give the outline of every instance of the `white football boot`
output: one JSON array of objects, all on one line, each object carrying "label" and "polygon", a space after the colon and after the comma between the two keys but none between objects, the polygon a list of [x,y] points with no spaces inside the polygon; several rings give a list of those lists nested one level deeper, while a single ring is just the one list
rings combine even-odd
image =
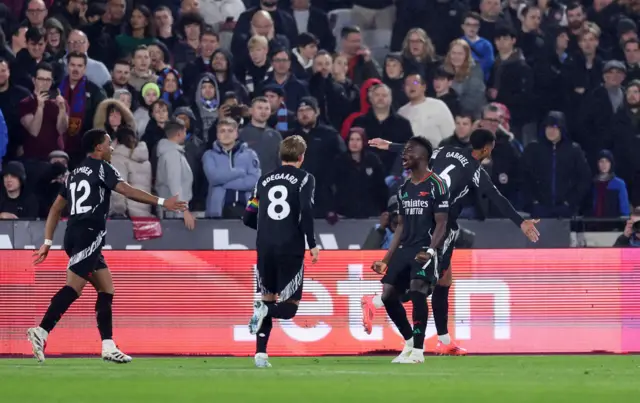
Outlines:
[{"label": "white football boot", "polygon": [[132,357],[129,356],[120,351],[113,341],[114,340],[102,340],[102,360],[107,361],[118,363],[129,363],[132,361]]},{"label": "white football boot", "polygon": [[254,359],[256,367],[261,368],[269,368],[272,366],[269,362],[268,359],[268,355],[265,353],[259,353],[255,354]]},{"label": "white football boot", "polygon": [[413,339],[413,338],[410,339],[405,341],[405,343],[404,347],[402,351],[397,357],[392,360],[392,363],[401,363],[408,357],[409,357],[413,349],[414,344]]},{"label": "white football boot", "polygon": [[256,335],[261,327],[264,320],[268,314],[268,308],[266,304],[262,301],[256,301],[254,304],[254,311],[249,323],[249,330],[251,335]]},{"label": "white football boot", "polygon": [[29,328],[27,331],[27,335],[28,339],[31,343],[34,357],[41,363],[45,361],[44,349],[45,349],[48,333],[47,331],[40,327],[33,328]]}]

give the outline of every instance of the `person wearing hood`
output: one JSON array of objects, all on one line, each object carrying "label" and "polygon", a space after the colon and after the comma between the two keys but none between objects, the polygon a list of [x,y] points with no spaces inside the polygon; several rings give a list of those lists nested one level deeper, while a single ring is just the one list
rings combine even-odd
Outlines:
[{"label": "person wearing hood", "polygon": [[272,171],[280,166],[280,160],[279,151],[282,140],[281,133],[266,125],[270,114],[270,104],[266,97],[259,96],[253,99],[251,109],[251,120],[245,127],[240,130],[239,135],[240,140],[246,143],[249,147],[255,151],[258,156],[260,163],[261,171],[267,173]]},{"label": "person wearing hood", "polygon": [[[66,179],[69,172],[68,168],[69,160],[68,154],[61,150],[54,150],[48,156],[48,164],[43,168],[43,172],[39,175],[35,185],[37,199],[38,197],[39,212],[38,217],[42,218],[46,218],[50,209],[61,190],[64,189]],[[63,214],[64,217],[68,216],[68,211]]]},{"label": "person wearing hood", "polygon": [[177,70],[170,67],[167,67],[158,74],[158,79],[157,83],[161,91],[161,95],[160,97],[170,104],[173,110],[177,108],[190,105],[182,89],[183,87],[181,74]]},{"label": "person wearing hood", "polygon": [[288,109],[284,101],[284,90],[280,87],[276,85],[270,85],[263,88],[263,93],[269,102],[270,106],[270,112],[271,114],[267,122],[267,126],[274,128],[283,136],[289,129],[294,127],[296,123],[296,114]]},{"label": "person wearing hood", "polygon": [[390,88],[392,93],[392,107],[395,112],[409,101],[404,90],[404,78],[405,76],[401,53],[396,52],[394,53],[390,53],[385,57],[382,82]]},{"label": "person wearing hood", "polygon": [[534,89],[533,73],[519,48],[515,48],[517,35],[510,27],[497,27],[496,32],[495,43],[498,55],[492,68],[488,83],[488,100],[504,104],[510,110],[512,118],[512,126],[517,136],[526,143],[534,140],[535,134],[526,136],[522,133],[523,126],[535,120],[535,109],[530,106],[534,103],[533,93]]},{"label": "person wearing hood", "polygon": [[[168,120],[164,127],[166,134],[166,138],[161,139],[158,143],[157,150],[158,159],[155,180],[155,191],[158,196],[166,199],[177,195],[180,200],[190,202],[192,198],[193,175],[191,169],[185,156],[184,144],[186,140],[187,133],[186,128],[183,122],[175,119]],[[195,218],[189,209],[182,212],[174,212],[165,210],[161,213],[163,218],[182,218],[187,229],[192,230],[195,228]]]},{"label": "person wearing hood", "polygon": [[65,30],[61,22],[55,18],[48,18],[45,23],[45,29],[47,33],[46,40],[47,43],[46,50],[51,56],[51,60],[58,60],[64,57],[66,50],[65,46],[66,38]]},{"label": "person wearing hood", "polygon": [[147,45],[140,45],[133,53],[133,68],[131,71],[128,83],[137,91],[140,91],[145,84],[150,82],[157,83],[158,77],[151,69],[151,60],[149,51]]},{"label": "person wearing hood", "polygon": [[109,135],[113,138],[118,130],[123,127],[127,126],[135,132],[136,130],[136,125],[134,117],[129,108],[123,103],[115,99],[106,99],[98,105],[93,121],[93,128],[98,128],[106,130]]},{"label": "person wearing hood", "polygon": [[[149,152],[146,143],[138,140],[135,130],[128,126],[123,126],[118,128],[114,135],[115,143],[113,149],[111,163],[125,181],[135,187],[146,192],[151,193],[152,185],[152,168],[149,159]],[[151,206],[128,199],[116,192],[112,192],[110,204],[109,216],[130,217],[152,217]]]},{"label": "person wearing hood", "polygon": [[151,118],[151,106],[160,98],[160,88],[155,82],[151,82],[145,84],[138,96],[138,106],[133,114],[138,138],[141,138],[145,132],[148,124]]},{"label": "person wearing hood", "polygon": [[235,73],[241,83],[246,87],[249,92],[251,97],[260,94],[266,80],[269,80],[269,75],[273,70],[268,57],[269,49],[268,40],[263,36],[255,35],[248,41],[247,45],[249,52],[249,59],[244,63],[238,64]]},{"label": "person wearing hood", "polygon": [[234,74],[233,56],[227,49],[218,49],[212,53],[211,64],[220,93],[224,94],[228,92],[235,92],[238,96],[242,104],[248,104],[250,100],[248,91],[237,79]]},{"label": "person wearing hood", "polygon": [[256,153],[245,143],[238,140],[238,125],[233,119],[225,118],[217,121],[217,139],[214,143],[212,149],[206,151],[202,158],[202,164],[209,183],[209,191],[207,197],[206,216],[214,218],[235,218],[242,217],[247,203],[256,184],[261,175],[260,162]]},{"label": "person wearing hood", "polygon": [[304,32],[300,34],[299,33],[297,45],[291,52],[293,56],[292,67],[291,71],[299,80],[308,80],[313,73],[313,66],[315,57],[318,53],[318,47],[319,41],[314,35],[306,32]]},{"label": "person wearing hood", "polygon": [[50,59],[50,55],[45,52],[46,46],[46,31],[42,28],[38,28],[32,27],[27,30],[25,35],[27,44],[26,48],[19,51],[11,65],[11,70],[13,73],[12,82],[16,85],[22,86],[30,91],[34,90],[33,79],[36,73],[36,66],[40,63]]},{"label": "person wearing hood", "polygon": [[302,98],[309,95],[307,84],[295,78],[291,71],[291,53],[286,49],[279,50],[274,50],[271,57],[271,64],[273,67],[273,71],[270,75],[269,79],[265,81],[265,86],[272,85],[277,85],[283,88],[285,95],[285,102],[289,110],[294,110]]},{"label": "person wearing hood", "polygon": [[[376,78],[372,78],[364,82],[360,90],[360,106],[359,111],[351,113],[344,121],[341,127],[340,133],[342,138],[346,139],[353,124],[355,119],[366,114],[370,110],[371,106],[371,102],[369,96],[369,91],[375,86],[382,84],[382,81]],[[390,92],[389,97],[389,101],[392,102]]]},{"label": "person wearing hood", "polygon": [[183,122],[187,131],[187,136],[184,145],[185,151],[185,155],[193,174],[193,196],[190,205],[191,211],[204,211],[206,207],[205,203],[208,190],[208,186],[201,162],[203,154],[207,149],[207,144],[202,137],[201,125],[191,108],[187,107],[179,107],[173,113],[173,118]]},{"label": "person wearing hood", "polygon": [[112,98],[121,102],[125,105],[128,110],[135,110],[135,106],[133,104],[133,100],[131,92],[126,89],[119,89],[114,92]]},{"label": "person wearing hood", "polygon": [[215,121],[218,119],[220,102],[220,95],[214,75],[210,73],[204,73],[197,85],[195,93],[193,97],[194,101],[191,108],[194,114],[196,119],[199,123],[201,136],[206,145],[209,143],[209,132]]},{"label": "person wearing hood", "polygon": [[630,212],[629,196],[625,182],[615,175],[615,171],[614,158],[612,152],[608,150],[603,150],[599,153],[598,164],[598,174],[595,176],[593,184],[593,205],[592,216],[602,218],[606,217],[615,218],[622,216],[628,216]]},{"label": "person wearing hood", "polygon": [[533,67],[534,79],[533,95],[537,105],[536,119],[546,116],[550,110],[565,110],[567,102],[567,95],[574,91],[570,85],[571,81],[571,76],[570,71],[574,63],[572,53],[569,48],[570,40],[570,29],[560,27],[549,38],[548,52],[545,58],[541,58]]},{"label": "person wearing hood", "polygon": [[540,140],[529,144],[524,150],[523,159],[524,178],[523,189],[525,202],[534,217],[556,218],[560,217],[569,218],[577,214],[587,195],[591,186],[591,173],[582,149],[568,137],[564,114],[553,110],[548,115],[542,126],[543,130]]},{"label": "person wearing hood", "polygon": [[34,219],[38,217],[38,202],[36,197],[25,188],[26,178],[26,172],[22,163],[17,161],[10,161],[2,172],[3,178],[3,188],[0,194],[0,219]]}]

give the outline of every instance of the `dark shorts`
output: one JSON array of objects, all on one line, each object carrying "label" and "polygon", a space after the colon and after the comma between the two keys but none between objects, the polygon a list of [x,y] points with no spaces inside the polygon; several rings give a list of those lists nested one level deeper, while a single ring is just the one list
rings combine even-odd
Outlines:
[{"label": "dark shorts", "polygon": [[437,277],[440,278],[442,277],[444,272],[450,268],[452,257],[455,246],[459,233],[459,229],[449,229],[446,235],[446,237],[443,245],[442,254],[439,260]]},{"label": "dark shorts", "polygon": [[420,247],[398,247],[398,249],[394,252],[388,265],[387,271],[381,280],[382,284],[389,284],[394,286],[398,292],[403,293],[409,288],[410,281],[415,279],[422,280],[429,284],[435,283],[434,270],[434,265],[430,265],[423,269],[423,265],[415,260],[416,255],[423,249]]},{"label": "dark shorts", "polygon": [[96,230],[89,228],[76,228],[68,228],[65,233],[64,244],[65,251],[69,257],[68,269],[77,275],[87,280],[91,277],[92,273],[108,267],[101,252],[105,241],[106,230]]},{"label": "dark shorts", "polygon": [[257,271],[256,275],[257,287],[258,292],[263,295],[268,294],[279,294],[279,300],[284,301],[289,299],[299,301],[302,297],[304,274],[304,255],[295,255],[276,252],[272,250],[263,250],[259,248],[257,252]]}]

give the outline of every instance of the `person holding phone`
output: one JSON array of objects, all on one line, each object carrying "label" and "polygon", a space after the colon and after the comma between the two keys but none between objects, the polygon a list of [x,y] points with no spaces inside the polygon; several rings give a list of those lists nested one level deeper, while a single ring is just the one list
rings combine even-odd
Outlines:
[{"label": "person holding phone", "polygon": [[624,231],[617,239],[613,246],[616,247],[640,247],[640,207],[636,207],[633,212],[629,219],[627,220]]}]

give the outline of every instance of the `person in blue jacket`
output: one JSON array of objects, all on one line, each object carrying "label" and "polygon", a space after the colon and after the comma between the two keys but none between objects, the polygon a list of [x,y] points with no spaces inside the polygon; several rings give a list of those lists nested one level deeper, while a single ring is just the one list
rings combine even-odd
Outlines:
[{"label": "person in blue jacket", "polygon": [[470,47],[473,59],[481,66],[484,74],[485,82],[487,81],[491,72],[494,62],[494,48],[492,43],[488,40],[479,36],[478,34],[482,20],[479,14],[474,12],[469,12],[464,18],[462,28],[464,34],[462,39],[466,41]]},{"label": "person in blue jacket", "polygon": [[2,110],[0,110],[0,172],[2,169],[2,159],[6,156],[9,137],[8,129]]},{"label": "person in blue jacket", "polygon": [[614,164],[614,158],[612,152],[608,150],[603,150],[599,153],[598,160],[598,172],[594,179],[593,194],[593,216],[598,217],[613,217],[628,216],[630,213],[630,206],[628,194],[625,182],[615,175]]},{"label": "person in blue jacket", "polygon": [[206,151],[202,158],[203,168],[209,184],[206,205],[206,217],[235,218],[242,217],[245,207],[258,180],[261,175],[260,163],[257,154],[246,143],[238,141],[238,125],[235,120],[228,118],[222,118],[217,122],[216,129],[217,140],[213,144],[212,149]]}]

